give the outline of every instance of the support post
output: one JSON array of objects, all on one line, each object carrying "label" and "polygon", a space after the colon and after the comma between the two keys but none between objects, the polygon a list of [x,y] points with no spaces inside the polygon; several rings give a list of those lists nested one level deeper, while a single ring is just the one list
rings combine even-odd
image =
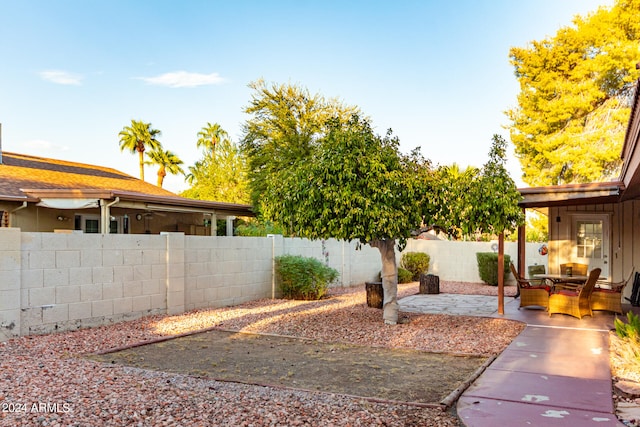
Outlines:
[{"label": "support post", "polygon": [[[517,269],[521,275],[524,269],[526,262],[525,256],[526,250],[526,225],[518,226],[517,253]],[[526,208],[522,208],[523,212],[526,216]]]},{"label": "support post", "polygon": [[234,216],[228,216],[226,219],[226,235],[229,236],[233,236],[233,221],[237,218]]},{"label": "support post", "polygon": [[504,313],[504,232],[499,233],[498,250],[498,314],[503,315]]}]

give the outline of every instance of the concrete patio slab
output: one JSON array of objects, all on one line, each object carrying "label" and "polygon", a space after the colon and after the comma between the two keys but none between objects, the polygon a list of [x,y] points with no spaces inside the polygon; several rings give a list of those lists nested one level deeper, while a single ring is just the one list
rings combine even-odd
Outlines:
[{"label": "concrete patio slab", "polygon": [[[399,301],[400,311],[433,314],[442,314],[461,315],[489,317],[497,312],[497,297],[493,296],[475,295],[447,294],[442,293],[440,294],[426,294],[414,295],[403,298]],[[505,303],[511,301],[513,297],[506,297]]]},{"label": "concrete patio slab", "polygon": [[495,399],[463,395],[458,402],[458,414],[465,426],[484,427],[517,427],[521,426],[562,427],[590,426],[607,427],[620,427],[625,425],[618,421],[615,415],[611,413],[604,413],[551,406],[517,403]]},{"label": "concrete patio slab", "polygon": [[519,403],[586,410],[613,414],[615,409],[611,397],[611,379],[589,379],[561,376],[508,371],[496,369],[487,369],[464,394],[468,397],[488,398]]},{"label": "concrete patio slab", "polygon": [[572,377],[576,376],[580,378],[595,379],[607,379],[611,382],[611,373],[610,373],[608,348],[599,355],[594,355],[591,357],[587,357],[577,354],[573,357],[573,353],[558,354],[515,350],[508,348],[491,364],[491,368],[517,372],[523,372],[547,375],[555,375],[568,377]]},{"label": "concrete patio slab", "polygon": [[533,349],[537,352],[553,353],[559,357],[570,352],[579,352],[587,356],[601,353],[609,344],[609,340],[608,331],[577,329],[572,329],[553,327],[528,326],[526,330],[526,334],[520,334],[513,342],[511,348],[525,351],[529,349]]},{"label": "concrete patio slab", "polygon": [[555,314],[551,318],[545,310],[537,308],[519,308],[519,300],[511,297],[505,298],[504,314],[498,314],[498,297],[448,294],[416,295],[399,300],[400,311],[478,316],[509,319],[526,323],[527,327],[462,395],[457,404],[457,414],[466,427],[525,426],[624,426],[615,416],[612,395],[612,386],[609,362],[609,331],[613,329],[615,316],[611,313],[599,311],[580,319],[565,315]]}]

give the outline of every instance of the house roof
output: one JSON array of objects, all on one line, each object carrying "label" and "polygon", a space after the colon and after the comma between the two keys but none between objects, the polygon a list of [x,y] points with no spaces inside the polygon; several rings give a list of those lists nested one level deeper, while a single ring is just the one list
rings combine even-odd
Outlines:
[{"label": "house roof", "polygon": [[0,200],[24,202],[38,202],[45,198],[79,198],[112,199],[118,198],[123,201],[144,203],[149,209],[166,210],[184,209],[194,211],[214,211],[223,215],[254,216],[250,205],[196,200],[181,197],[169,191],[111,168],[93,165],[7,152],[3,152],[0,167]]},{"label": "house roof", "polygon": [[523,199],[519,205],[526,208],[591,204],[613,203],[618,201],[620,196],[624,191],[624,185],[620,182],[605,182],[601,183],[573,184],[524,188],[519,189]]},{"label": "house roof", "polygon": [[[597,183],[558,185],[541,187],[523,188],[519,189],[523,199],[519,205],[526,208],[535,207],[541,207],[611,203],[640,198],[640,150],[637,146],[640,142],[640,79],[638,79],[632,104],[631,112],[625,135],[621,156],[623,163],[618,181]],[[635,67],[640,69],[640,64]]]},{"label": "house roof", "polygon": [[[632,104],[631,112],[625,136],[621,157],[623,160],[623,164],[621,172],[620,179],[624,184],[627,190],[622,196],[622,200],[634,199],[640,197],[640,151],[637,146],[640,141],[640,79],[638,79]],[[636,68],[640,68],[640,64],[636,64]]]}]

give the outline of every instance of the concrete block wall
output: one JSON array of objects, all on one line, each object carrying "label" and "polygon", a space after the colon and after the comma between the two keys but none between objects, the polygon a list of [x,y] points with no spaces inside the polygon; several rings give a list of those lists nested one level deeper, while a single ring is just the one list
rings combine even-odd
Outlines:
[{"label": "concrete block wall", "polygon": [[20,335],[21,331],[20,301],[21,295],[21,234],[19,229],[11,228],[0,228],[0,342]]},{"label": "concrete block wall", "polygon": [[[273,242],[271,238],[242,237],[228,237],[186,236],[184,263],[185,267],[185,310],[211,307],[230,306],[262,298],[269,298],[272,294],[272,256]],[[277,236],[278,240],[283,241],[282,236]]]},{"label": "concrete block wall", "polygon": [[282,250],[277,254],[291,254],[317,258],[322,262],[335,269],[341,274],[335,286],[348,286],[376,280],[381,268],[381,260],[379,250],[366,245],[362,245],[354,241],[348,242],[332,239],[312,241],[307,239],[293,238],[288,238],[283,241]]},{"label": "concrete block wall", "polygon": [[22,335],[34,334],[92,326],[139,317],[143,315],[165,312],[167,304],[166,279],[167,275],[166,258],[167,239],[163,236],[38,233],[21,233],[21,299],[20,306]]},{"label": "concrete block wall", "polygon": [[[440,276],[442,280],[464,282],[481,282],[478,271],[476,255],[477,252],[493,252],[492,246],[498,242],[468,242],[412,239],[408,243],[404,251],[421,252],[427,253],[430,257],[430,273]],[[541,245],[540,243],[525,243],[525,258],[528,265],[539,264],[547,266],[548,257],[539,254],[538,250]],[[512,261],[517,267],[517,242],[505,242],[505,254],[510,255]],[[515,279],[510,275],[508,282],[515,284]]]},{"label": "concrete block wall", "polygon": [[[230,237],[186,236],[181,233],[163,233],[159,235],[110,235],[71,233],[45,233],[21,232],[16,228],[0,228],[0,341],[17,336],[96,326],[158,313],[177,314],[194,309],[235,305],[253,300],[279,296],[273,273],[273,260],[276,255],[290,254],[314,257],[339,271],[340,276],[335,286],[348,286],[375,280],[381,268],[380,252],[371,246],[331,239],[320,241],[279,236],[263,237]],[[423,251],[431,256],[431,272],[448,281],[479,282],[475,252],[490,251],[492,243],[411,240],[404,251]],[[539,244],[527,244],[527,264],[547,264],[546,258],[538,255]],[[506,250],[515,260],[517,247],[515,243],[506,243]],[[402,254],[397,253],[398,263]]]}]

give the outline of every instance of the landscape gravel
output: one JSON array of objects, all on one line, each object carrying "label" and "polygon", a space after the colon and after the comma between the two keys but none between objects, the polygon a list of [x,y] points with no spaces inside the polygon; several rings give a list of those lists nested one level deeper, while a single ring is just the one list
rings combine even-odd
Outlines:
[{"label": "landscape gravel", "polygon": [[[383,324],[380,310],[367,307],[364,286],[332,289],[329,298],[312,302],[265,299],[231,307],[195,311],[176,316],[151,316],[101,327],[46,335],[21,337],[0,343],[0,426],[343,426],[460,426],[455,413],[397,403],[384,403],[333,394],[214,381],[210,379],[145,370],[87,360],[83,355],[214,327],[223,329],[303,337],[326,341],[463,354],[495,355],[502,351],[523,328],[522,324],[507,320],[460,316],[400,314],[403,323],[391,326]],[[440,292],[493,295],[497,288],[479,284],[440,282]],[[399,285],[399,297],[418,293],[418,284]],[[512,296],[514,289],[507,288],[506,294]]]}]

